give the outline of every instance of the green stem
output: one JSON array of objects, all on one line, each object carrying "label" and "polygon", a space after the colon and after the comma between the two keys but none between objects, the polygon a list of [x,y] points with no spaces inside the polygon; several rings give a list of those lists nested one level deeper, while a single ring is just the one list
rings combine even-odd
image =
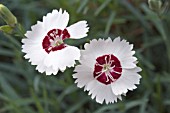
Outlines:
[{"label": "green stem", "polygon": [[39,112],[40,113],[44,113],[43,107],[42,107],[40,102],[38,98],[35,94],[33,88],[31,86],[30,90],[31,94],[35,101],[36,106]]},{"label": "green stem", "polygon": [[20,37],[21,36],[22,38],[26,38],[25,34],[25,30],[23,29],[22,25],[18,23],[16,26],[16,31]]},{"label": "green stem", "polygon": [[44,81],[43,88],[43,92],[44,104],[44,108],[45,110],[43,111],[48,112],[48,101],[47,103],[48,99],[48,96],[46,87],[46,83],[47,83],[46,79],[44,79],[45,83]]},{"label": "green stem", "polygon": [[157,80],[158,80],[156,85],[157,89],[157,100],[158,101],[157,104],[158,102],[157,106],[158,104],[159,113],[164,113],[164,107],[162,99],[162,89],[160,79],[160,75],[159,74]]},{"label": "green stem", "polygon": [[160,31],[160,32],[162,36],[166,47],[168,59],[168,70],[170,67],[170,44],[169,43],[170,41],[169,41],[165,31],[165,26],[164,28],[163,19],[162,21],[160,17],[159,19],[161,20],[159,20],[162,27],[162,31]]}]

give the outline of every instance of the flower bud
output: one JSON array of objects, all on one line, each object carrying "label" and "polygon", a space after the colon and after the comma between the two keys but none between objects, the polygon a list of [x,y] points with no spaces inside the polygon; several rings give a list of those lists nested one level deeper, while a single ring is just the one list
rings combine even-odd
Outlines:
[{"label": "flower bud", "polygon": [[17,19],[16,18],[7,7],[2,4],[0,4],[0,18],[1,18],[10,26],[15,26],[13,25],[17,24]]},{"label": "flower bud", "polygon": [[148,0],[149,8],[153,10],[153,11],[160,12],[162,7],[162,0]]}]

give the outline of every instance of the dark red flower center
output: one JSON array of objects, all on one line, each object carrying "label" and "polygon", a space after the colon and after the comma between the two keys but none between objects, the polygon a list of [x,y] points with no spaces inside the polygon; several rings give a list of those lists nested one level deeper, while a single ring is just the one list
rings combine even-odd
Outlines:
[{"label": "dark red flower center", "polygon": [[95,79],[96,79],[100,82],[106,85],[110,84],[115,81],[121,76],[122,72],[122,70],[120,62],[117,57],[112,54],[108,54],[110,55],[104,55],[97,58],[96,61],[93,74]]},{"label": "dark red flower center", "polygon": [[70,38],[70,34],[68,33],[67,29],[62,30],[58,29],[54,29],[50,30],[44,38],[42,44],[43,49],[48,53],[52,52],[50,51],[55,51],[60,50],[68,46],[65,45],[67,44],[64,44],[63,40],[69,38]]}]

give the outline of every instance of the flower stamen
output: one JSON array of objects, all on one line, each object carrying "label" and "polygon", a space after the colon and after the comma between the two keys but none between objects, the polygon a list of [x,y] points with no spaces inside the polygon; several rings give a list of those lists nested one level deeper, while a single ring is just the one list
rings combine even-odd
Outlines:
[{"label": "flower stamen", "polygon": [[101,72],[100,74],[95,77],[95,79],[96,79],[102,75],[104,73]]},{"label": "flower stamen", "polygon": [[99,66],[103,67],[103,65],[102,65],[97,62],[96,65]]},{"label": "flower stamen", "polygon": [[105,55],[101,56],[96,59],[96,62],[94,70],[94,78],[98,80],[100,82],[106,84],[106,85],[111,83],[115,81],[120,77],[122,73],[122,69],[120,63],[120,62],[114,55],[110,54],[109,55]]},{"label": "flower stamen", "polygon": [[50,51],[55,51],[60,50],[66,47],[67,47],[66,43],[65,45],[63,40],[69,38],[70,38],[70,34],[68,33],[67,29],[64,29],[63,31],[59,29],[53,29],[49,31],[45,37],[42,43],[43,49],[48,53],[52,52]]}]

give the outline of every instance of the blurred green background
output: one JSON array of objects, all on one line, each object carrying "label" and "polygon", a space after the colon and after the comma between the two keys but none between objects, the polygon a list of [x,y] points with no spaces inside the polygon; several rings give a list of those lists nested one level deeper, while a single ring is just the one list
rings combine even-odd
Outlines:
[{"label": "blurred green background", "polygon": [[[0,32],[0,113],[170,113],[170,44],[170,12],[168,12],[169,7],[168,4],[168,0],[162,0],[163,3],[162,10],[156,13],[150,10],[148,5],[147,0],[0,0],[0,3],[6,5],[14,14],[25,30],[30,30],[31,26],[35,24],[37,20],[42,20],[42,17],[54,9],[64,8],[70,13],[70,25],[80,20],[87,20],[90,27],[89,35],[86,38],[74,41],[68,40],[68,43],[75,45],[80,48],[83,48],[84,43],[89,41],[90,39],[99,38],[106,38],[109,36],[113,39],[118,36],[127,39],[129,42],[134,44],[135,54],[139,61],[139,66],[144,70],[140,73],[142,77],[141,83],[136,90],[128,92],[126,97],[123,97],[123,100],[116,103],[107,105],[105,104],[101,105],[92,100],[88,94],[81,89],[77,88],[73,78],[72,79],[73,68],[66,69],[66,71],[55,76],[48,76],[39,73],[35,70],[35,66],[32,66],[28,61],[23,58],[24,53],[21,53],[21,41],[22,37],[15,34],[11,35]],[[0,19],[0,25],[6,24]]]}]

